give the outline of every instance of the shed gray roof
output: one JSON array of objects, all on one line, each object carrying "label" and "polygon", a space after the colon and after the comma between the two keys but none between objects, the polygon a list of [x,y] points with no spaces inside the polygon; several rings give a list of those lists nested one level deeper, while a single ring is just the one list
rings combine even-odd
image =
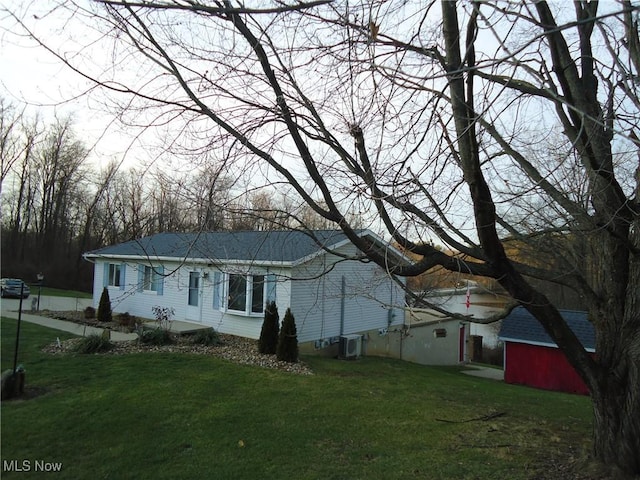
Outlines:
[{"label": "shed gray roof", "polygon": [[295,262],[317,253],[324,248],[332,248],[349,241],[342,231],[334,230],[323,230],[313,231],[311,235],[301,231],[291,230],[281,231],[245,231],[223,232],[181,233],[161,233],[106,247],[86,253],[85,258],[114,257],[155,257],[184,259],[225,260],[265,262]]},{"label": "shed gray roof", "polygon": [[[527,343],[536,345],[557,346],[555,342],[551,339],[542,326],[524,307],[516,307],[508,316],[503,319],[498,338],[504,341],[511,341],[521,343]],[[588,321],[586,312],[566,310],[559,310],[562,316],[585,348],[590,351],[595,351],[595,330],[592,324]]]}]

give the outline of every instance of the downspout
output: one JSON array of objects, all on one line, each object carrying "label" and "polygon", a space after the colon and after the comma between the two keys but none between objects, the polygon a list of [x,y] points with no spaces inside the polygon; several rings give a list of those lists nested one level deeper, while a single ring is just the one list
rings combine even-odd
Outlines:
[{"label": "downspout", "polygon": [[341,300],[340,323],[340,336],[344,335],[345,312],[345,300],[346,282],[344,274],[341,279]]},{"label": "downspout", "polygon": [[199,283],[199,316],[198,320],[202,325],[203,319],[203,313],[204,293],[204,288],[205,280],[208,280],[206,279],[204,274],[205,272],[204,268],[200,268],[200,272],[201,280]]},{"label": "downspout", "polygon": [[322,273],[323,271],[322,280],[322,291],[321,314],[321,327],[320,338],[324,340],[325,326],[325,322],[326,318],[325,317],[326,295],[326,255],[324,255],[323,260]]}]

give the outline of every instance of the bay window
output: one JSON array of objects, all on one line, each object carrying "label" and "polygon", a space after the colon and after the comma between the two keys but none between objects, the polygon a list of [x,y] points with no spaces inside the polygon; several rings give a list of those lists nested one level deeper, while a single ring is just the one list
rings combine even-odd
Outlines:
[{"label": "bay window", "polygon": [[[265,303],[268,295],[268,291],[271,291],[271,295],[275,300],[275,283],[271,282],[271,288],[267,287],[272,275],[252,274],[238,274],[230,273],[226,274],[218,273],[214,277],[214,308],[225,310],[234,313],[249,316],[254,316],[263,315]],[[219,296],[223,292],[227,294],[222,302]]]}]

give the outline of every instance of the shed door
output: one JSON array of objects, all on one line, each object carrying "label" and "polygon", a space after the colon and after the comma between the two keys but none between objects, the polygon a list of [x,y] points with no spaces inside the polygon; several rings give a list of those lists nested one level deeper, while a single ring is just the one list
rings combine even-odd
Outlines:
[{"label": "shed door", "polygon": [[466,341],[465,329],[465,325],[461,325],[459,329],[459,362],[461,363],[465,361]]}]

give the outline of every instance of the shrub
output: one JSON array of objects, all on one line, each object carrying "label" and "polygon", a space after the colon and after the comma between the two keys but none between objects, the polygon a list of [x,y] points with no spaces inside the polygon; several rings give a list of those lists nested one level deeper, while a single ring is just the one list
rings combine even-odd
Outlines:
[{"label": "shrub", "polygon": [[175,343],[174,339],[168,330],[160,328],[157,328],[149,330],[145,330],[140,337],[140,341],[145,344],[161,346],[162,345],[169,345]]},{"label": "shrub", "polygon": [[212,328],[198,331],[192,336],[191,341],[194,344],[205,345],[209,346],[218,345],[222,343],[217,332]]},{"label": "shrub", "polygon": [[159,329],[170,330],[171,324],[175,312],[173,308],[167,307],[153,306],[152,311],[155,317]]},{"label": "shrub", "polygon": [[133,330],[135,327],[136,322],[136,318],[128,313],[129,312],[125,312],[117,315],[116,320],[118,325],[125,327],[131,330]]},{"label": "shrub", "polygon": [[97,314],[97,321],[105,323],[110,323],[112,320],[112,313],[111,304],[109,296],[108,289],[104,286],[99,303]]},{"label": "shrub", "polygon": [[84,309],[84,318],[87,319],[95,319],[96,315],[96,310],[94,307],[90,306],[89,306]]},{"label": "shrub", "polygon": [[283,361],[294,363],[298,361],[298,348],[297,333],[294,316],[289,308],[287,308],[279,334],[278,342],[276,351],[277,359]]},{"label": "shrub", "polygon": [[260,353],[267,354],[276,354],[279,334],[279,317],[276,303],[273,301],[266,304],[264,319],[258,343],[258,349]]},{"label": "shrub", "polygon": [[74,352],[82,354],[89,354],[105,352],[111,349],[113,345],[105,335],[97,334],[92,334],[82,338],[78,344],[74,348]]}]

